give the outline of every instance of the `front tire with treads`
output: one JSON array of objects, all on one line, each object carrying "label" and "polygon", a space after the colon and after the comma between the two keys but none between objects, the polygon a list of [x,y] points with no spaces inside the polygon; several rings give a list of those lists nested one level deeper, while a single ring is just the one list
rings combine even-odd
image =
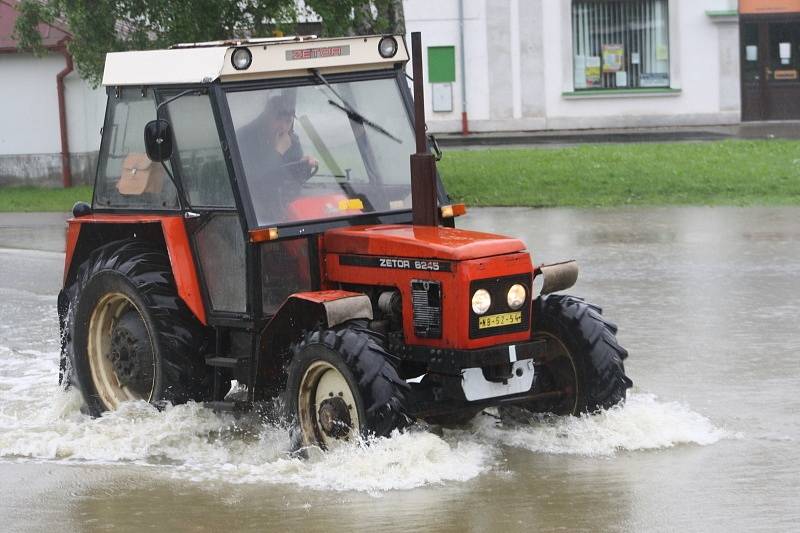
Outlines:
[{"label": "front tire with treads", "polygon": [[552,413],[558,415],[577,415],[609,408],[626,400],[626,390],[632,386],[632,382],[625,374],[623,361],[629,354],[616,340],[617,326],[603,317],[601,308],[574,296],[550,294],[535,299],[533,313],[533,326],[534,338],[547,338],[550,347],[546,359],[537,365],[534,387],[540,392],[559,390],[565,393],[561,398],[528,402],[520,407],[535,413]]},{"label": "front tire with treads", "polygon": [[368,329],[363,320],[353,320],[333,329],[310,332],[294,345],[292,358],[289,363],[285,400],[287,414],[297,433],[294,444],[305,447],[314,446],[327,449],[338,442],[350,440],[359,436],[389,436],[394,429],[405,427],[409,422],[405,412],[405,393],[409,387],[390,362],[391,356],[386,352],[380,335]]},{"label": "front tire with treads", "polygon": [[178,295],[168,257],[157,247],[144,241],[128,239],[107,244],[94,251],[78,269],[74,280],[59,296],[59,313],[62,325],[61,383],[66,386],[77,385],[81,390],[88,412],[94,416],[119,407],[120,403],[129,400],[144,400],[156,405],[208,399],[211,381],[201,351],[205,338],[202,326]]}]

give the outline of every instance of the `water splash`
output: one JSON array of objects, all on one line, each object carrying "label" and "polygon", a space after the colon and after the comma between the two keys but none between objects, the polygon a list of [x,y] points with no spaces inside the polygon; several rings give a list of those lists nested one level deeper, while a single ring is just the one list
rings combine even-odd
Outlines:
[{"label": "water splash", "polygon": [[441,437],[424,431],[411,431],[385,439],[351,443],[324,454],[314,454],[306,461],[289,454],[288,430],[263,423],[259,418],[217,414],[194,403],[158,410],[144,402],[127,403],[119,410],[94,419],[80,412],[81,398],[77,391],[64,392],[57,387],[57,345],[55,341],[41,351],[0,346],[0,460],[47,461],[78,463],[125,464],[148,466],[166,476],[192,480],[212,480],[226,483],[289,484],[320,490],[382,492],[455,482],[464,482],[491,471],[502,471],[504,449],[508,446],[537,453],[612,456],[618,452],[666,448],[682,444],[707,445],[729,436],[706,418],[682,404],[659,401],[654,395],[631,393],[626,405],[587,418],[558,417],[524,425],[502,426],[493,417],[479,416],[466,429],[445,431]]},{"label": "water splash", "polygon": [[558,417],[544,418],[534,423],[521,425],[501,426],[488,417],[477,418],[474,424],[475,433],[488,441],[539,453],[596,456],[612,456],[621,451],[629,451],[661,449],[683,444],[708,445],[733,435],[713,425],[710,420],[681,403],[659,401],[654,394],[631,393],[624,406],[618,406],[597,414],[578,417]]},{"label": "water splash", "polygon": [[504,445],[539,453],[612,456],[617,452],[666,448],[680,444],[710,445],[728,434],[682,404],[658,401],[652,394],[632,394],[624,407],[616,407],[600,414],[578,418],[557,417],[523,425],[503,426],[490,416],[478,416],[468,429],[446,431],[443,436],[417,431],[348,444],[326,453],[314,454],[306,461],[288,453],[288,431],[256,420],[215,413],[195,403],[168,407],[161,412],[144,402],[127,403],[119,410],[94,419],[80,412],[81,399],[77,391],[63,392],[53,387],[44,394],[52,400],[26,417],[4,415],[0,438],[0,458],[115,464],[123,463],[160,467],[165,475],[196,481],[214,480],[235,483],[291,484],[321,490],[380,492],[451,482],[465,482],[497,467]]}]

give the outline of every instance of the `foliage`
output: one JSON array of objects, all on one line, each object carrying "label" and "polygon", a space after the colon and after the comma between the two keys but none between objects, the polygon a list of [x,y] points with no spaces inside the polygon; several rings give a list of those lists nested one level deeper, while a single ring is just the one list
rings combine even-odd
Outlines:
[{"label": "foliage", "polygon": [[321,17],[324,36],[382,33],[403,30],[402,0],[306,0],[305,5],[294,0],[22,0],[17,7],[20,13],[14,30],[20,49],[43,53],[41,36],[37,28],[38,23],[62,23],[74,35],[68,45],[80,75],[96,86],[101,80],[106,52],[165,48],[176,43],[270,36],[282,33],[294,33],[300,18],[315,13]]},{"label": "foliage", "polygon": [[800,205],[800,142],[779,140],[740,141],[730,140],[719,142],[654,144],[608,144],[555,148],[500,149],[465,151],[446,151],[438,167],[452,199],[472,205],[513,206],[576,206],[580,207],[638,205],[698,204],[705,205]]},{"label": "foliage", "polygon": [[322,20],[323,36],[381,34],[392,33],[396,34],[405,32],[402,0],[306,0],[307,12],[317,14]]}]

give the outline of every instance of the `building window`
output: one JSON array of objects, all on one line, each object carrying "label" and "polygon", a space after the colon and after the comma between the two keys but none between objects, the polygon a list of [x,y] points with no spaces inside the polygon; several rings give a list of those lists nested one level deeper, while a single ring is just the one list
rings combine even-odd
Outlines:
[{"label": "building window", "polygon": [[594,89],[665,88],[670,86],[669,71],[669,43],[668,0],[575,0],[572,5],[572,19],[574,62],[574,86],[576,91]]}]

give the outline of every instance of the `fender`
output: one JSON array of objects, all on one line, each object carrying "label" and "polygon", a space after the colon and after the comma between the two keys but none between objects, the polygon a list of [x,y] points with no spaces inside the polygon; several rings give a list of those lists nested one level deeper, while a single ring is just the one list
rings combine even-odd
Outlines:
[{"label": "fender", "polygon": [[64,286],[69,284],[79,266],[88,256],[91,251],[108,242],[119,239],[135,237],[156,240],[162,238],[171,264],[176,286],[179,296],[202,324],[207,325],[206,311],[203,301],[197,272],[184,220],[181,215],[104,214],[93,214],[68,219],[65,253]]},{"label": "fender", "polygon": [[273,317],[260,332],[258,340],[258,359],[256,365],[257,387],[269,387],[281,381],[289,349],[292,343],[299,339],[303,332],[321,327],[329,328],[354,319],[373,319],[372,303],[366,294],[339,290],[324,290],[320,291],[296,293],[289,296]]}]

